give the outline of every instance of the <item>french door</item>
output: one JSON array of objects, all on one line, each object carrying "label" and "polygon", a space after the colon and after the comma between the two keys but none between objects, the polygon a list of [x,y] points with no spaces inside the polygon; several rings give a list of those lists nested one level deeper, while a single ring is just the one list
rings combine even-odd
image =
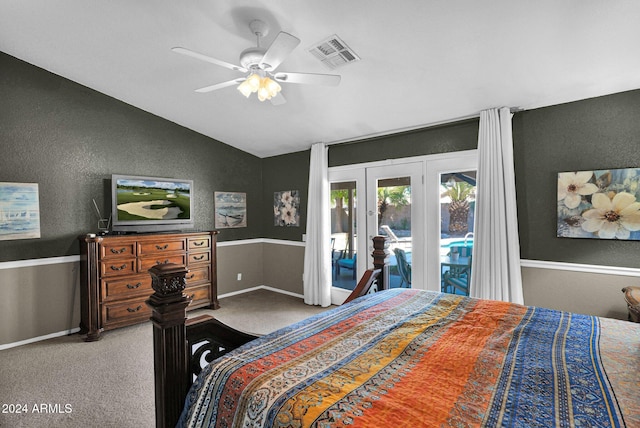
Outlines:
[{"label": "french door", "polygon": [[[366,182],[365,177],[365,169],[359,168],[331,168],[329,172],[330,190],[330,210],[332,266],[332,304],[339,305],[348,297],[365,270],[366,258],[361,258],[367,251],[366,234],[366,214],[364,200]],[[360,261],[357,254],[361,254]]]},{"label": "french door", "polygon": [[387,236],[389,242],[390,260],[390,287],[422,288],[423,281],[423,263],[413,263],[413,260],[422,261],[424,256],[423,245],[424,228],[423,211],[424,192],[423,187],[423,164],[419,162],[404,162],[400,163],[366,168],[367,192],[367,241],[368,267],[372,266],[372,238],[377,235]]},{"label": "french door", "polygon": [[471,263],[473,252],[473,241],[477,162],[477,150],[442,155],[426,160],[425,165],[426,199],[426,253],[426,289],[464,295],[468,295],[471,272]]},{"label": "french door", "polygon": [[[437,291],[452,291],[443,287],[443,272],[451,271],[450,265],[467,260],[464,255],[456,261],[444,258],[452,249],[444,247],[451,244],[453,238],[467,246],[473,246],[473,224],[473,210],[475,191],[475,172],[477,168],[477,150],[467,151],[329,168],[329,179],[331,186],[332,267],[333,271],[332,303],[339,304],[346,298],[366,269],[372,266],[372,236],[385,235],[389,238],[391,286],[419,288]],[[456,200],[456,207],[468,205],[467,230],[461,229],[449,232],[452,217],[450,212],[452,192],[447,193],[450,187],[461,188],[463,182],[473,187],[465,201]],[[410,277],[402,275],[403,260],[410,264]]]},{"label": "french door", "polygon": [[[339,304],[346,298],[366,269],[372,267],[372,237],[378,235],[385,235],[389,237],[391,254],[391,287],[412,287],[411,283],[422,284],[423,273],[422,264],[411,270],[411,277],[403,276],[398,263],[402,262],[411,263],[413,258],[423,259],[423,247],[424,223],[422,213],[423,193],[422,162],[403,162],[376,166],[361,167],[331,168],[329,174],[330,188],[332,264],[332,303]],[[404,253],[405,258],[399,261],[396,253],[398,249]]]}]

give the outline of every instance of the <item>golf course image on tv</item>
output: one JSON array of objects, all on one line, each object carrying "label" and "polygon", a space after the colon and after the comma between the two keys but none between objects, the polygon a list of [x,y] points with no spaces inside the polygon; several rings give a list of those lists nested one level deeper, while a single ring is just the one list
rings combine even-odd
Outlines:
[{"label": "golf course image on tv", "polygon": [[191,218],[191,183],[184,181],[166,179],[160,180],[153,180],[129,178],[117,178],[116,183],[117,220],[122,221],[136,220],[145,221],[187,220]]}]

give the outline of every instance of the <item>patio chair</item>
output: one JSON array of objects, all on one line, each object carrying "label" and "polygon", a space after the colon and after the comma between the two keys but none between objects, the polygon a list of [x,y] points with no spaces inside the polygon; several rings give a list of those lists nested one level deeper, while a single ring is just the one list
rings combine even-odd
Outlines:
[{"label": "patio chair", "polygon": [[333,280],[337,279],[339,267],[338,268],[337,261],[342,257],[343,253],[343,250],[336,250],[335,247],[335,238],[331,238],[331,258],[332,264]]},{"label": "patio chair", "polygon": [[353,254],[353,258],[342,258],[337,260],[335,273],[336,277],[340,274],[340,268],[352,269],[352,278],[356,280],[357,258],[357,254]]},{"label": "patio chair", "polygon": [[471,256],[469,256],[468,265],[451,265],[447,271],[443,273],[442,281],[443,285],[443,292],[454,294],[461,294],[469,297],[469,289],[471,273]]},{"label": "patio chair", "polygon": [[408,263],[405,251],[399,248],[393,249],[396,257],[398,270],[401,276],[401,280],[400,287],[403,287],[403,284],[407,283],[407,288],[411,288],[411,265]]},{"label": "patio chair", "polygon": [[392,230],[388,225],[381,225],[380,227],[385,233],[389,238],[390,243],[411,243],[412,238],[411,237],[403,238],[399,238]]}]

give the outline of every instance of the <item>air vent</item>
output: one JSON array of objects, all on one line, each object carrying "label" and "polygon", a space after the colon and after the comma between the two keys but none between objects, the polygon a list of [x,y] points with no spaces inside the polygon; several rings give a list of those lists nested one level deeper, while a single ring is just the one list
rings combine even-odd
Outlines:
[{"label": "air vent", "polygon": [[357,54],[350,49],[337,35],[333,35],[328,38],[316,44],[307,50],[312,54],[330,69],[334,69],[352,62],[359,61],[360,59]]}]

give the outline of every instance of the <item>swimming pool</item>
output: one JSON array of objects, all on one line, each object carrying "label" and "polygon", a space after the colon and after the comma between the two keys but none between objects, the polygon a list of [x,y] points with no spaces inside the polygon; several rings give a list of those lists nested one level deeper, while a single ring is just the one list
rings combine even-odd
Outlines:
[{"label": "swimming pool", "polygon": [[453,246],[472,248],[473,246],[473,239],[467,239],[466,242],[463,240],[458,240],[446,242],[441,243],[441,248],[449,248]]}]

